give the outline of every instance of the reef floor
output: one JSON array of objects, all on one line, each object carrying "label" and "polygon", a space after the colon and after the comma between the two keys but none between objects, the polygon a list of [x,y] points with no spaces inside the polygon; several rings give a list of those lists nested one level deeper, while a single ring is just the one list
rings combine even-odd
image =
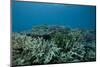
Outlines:
[{"label": "reef floor", "polygon": [[33,65],[48,64],[52,64],[65,63],[82,62],[96,61],[96,31],[94,30],[78,29],[73,29],[62,26],[56,26],[58,25],[50,26],[46,25],[42,25],[40,26],[33,26],[33,28],[32,29],[28,31],[18,32],[12,32],[11,42],[12,56],[12,64],[13,66],[26,65]]}]

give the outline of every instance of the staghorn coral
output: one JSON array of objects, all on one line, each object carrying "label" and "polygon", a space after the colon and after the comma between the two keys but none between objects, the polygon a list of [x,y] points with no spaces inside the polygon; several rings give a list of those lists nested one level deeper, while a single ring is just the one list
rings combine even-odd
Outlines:
[{"label": "staghorn coral", "polygon": [[57,47],[53,41],[45,41],[42,37],[40,38],[34,38],[28,37],[24,35],[21,35],[17,33],[13,33],[12,40],[12,48],[13,52],[12,50],[13,54],[13,62],[14,60],[13,64],[15,65],[19,65],[34,64],[40,64],[47,63],[51,60],[54,55],[55,57],[57,52],[58,53],[60,49],[61,48],[57,48]]},{"label": "staghorn coral", "polygon": [[13,66],[20,65],[27,65],[44,64],[61,63],[77,62],[90,61],[95,61],[96,59],[96,46],[95,31],[93,30],[87,30],[77,29],[73,29],[67,28],[63,26],[50,26],[45,25],[41,26],[37,26],[33,27],[31,31],[22,32],[16,33],[18,32],[13,32],[12,35],[12,64]]}]

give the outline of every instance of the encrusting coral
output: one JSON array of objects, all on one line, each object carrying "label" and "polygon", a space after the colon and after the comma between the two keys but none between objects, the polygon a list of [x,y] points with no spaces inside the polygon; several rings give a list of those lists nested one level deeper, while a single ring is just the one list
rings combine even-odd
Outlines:
[{"label": "encrusting coral", "polygon": [[61,63],[78,62],[95,61],[96,59],[96,43],[95,34],[95,30],[87,30],[77,29],[73,29],[67,28],[63,26],[49,26],[46,25],[42,26],[37,26],[33,27],[31,31],[27,32],[12,32],[12,64],[13,66],[20,65],[31,65],[44,64]]}]

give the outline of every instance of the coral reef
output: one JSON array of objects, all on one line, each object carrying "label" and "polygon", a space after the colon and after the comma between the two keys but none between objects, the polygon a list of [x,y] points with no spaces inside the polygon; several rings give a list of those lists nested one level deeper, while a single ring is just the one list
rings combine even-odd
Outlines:
[{"label": "coral reef", "polygon": [[32,65],[45,64],[62,63],[76,62],[80,62],[95,61],[96,59],[96,40],[95,36],[96,38],[95,30],[91,30],[75,29],[67,28],[63,26],[56,26],[58,25],[52,26],[45,25],[41,26],[34,26],[31,31],[19,32],[12,32],[12,63],[13,66],[20,65]]}]

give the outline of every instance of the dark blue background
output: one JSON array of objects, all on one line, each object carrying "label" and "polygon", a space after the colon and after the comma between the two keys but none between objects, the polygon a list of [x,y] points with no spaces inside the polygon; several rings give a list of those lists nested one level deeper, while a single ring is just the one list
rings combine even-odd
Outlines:
[{"label": "dark blue background", "polygon": [[27,30],[32,28],[32,26],[37,25],[47,24],[50,25],[63,25],[67,27],[76,28],[91,29],[95,29],[96,17],[96,7],[94,6],[87,6],[77,5],[65,4],[67,5],[61,4],[52,4],[44,3],[28,2],[13,2],[12,5],[12,31],[14,32],[18,31],[22,31]]}]

